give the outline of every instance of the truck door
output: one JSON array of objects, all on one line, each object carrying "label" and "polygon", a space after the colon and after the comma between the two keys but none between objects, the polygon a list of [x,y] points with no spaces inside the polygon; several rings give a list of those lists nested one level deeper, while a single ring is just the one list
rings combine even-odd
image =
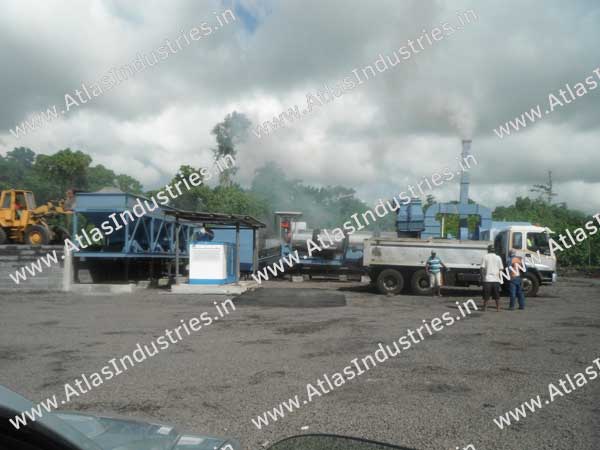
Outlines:
[{"label": "truck door", "polygon": [[[524,233],[519,231],[512,231],[510,234],[510,244],[509,249],[515,249],[517,257],[525,258],[527,251],[524,247]],[[508,253],[507,256],[508,258]]]},{"label": "truck door", "polygon": [[495,253],[500,256],[504,263],[506,263],[507,249],[507,243],[508,231],[501,231],[496,237],[494,243]]},{"label": "truck door", "polygon": [[524,251],[526,259],[536,265],[539,270],[555,272],[556,268],[556,257],[551,249],[549,237],[547,232],[527,232]]}]

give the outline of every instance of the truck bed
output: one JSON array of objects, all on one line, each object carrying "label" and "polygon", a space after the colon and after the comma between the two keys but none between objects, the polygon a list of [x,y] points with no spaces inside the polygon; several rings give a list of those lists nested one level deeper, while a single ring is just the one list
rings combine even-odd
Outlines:
[{"label": "truck bed", "polygon": [[492,243],[488,241],[456,240],[438,239],[433,238],[427,240],[412,238],[371,238],[364,241],[363,265],[368,266],[423,267],[431,254],[431,250],[435,250],[438,256],[448,268],[461,269],[479,269],[483,256],[487,253],[487,247]]}]

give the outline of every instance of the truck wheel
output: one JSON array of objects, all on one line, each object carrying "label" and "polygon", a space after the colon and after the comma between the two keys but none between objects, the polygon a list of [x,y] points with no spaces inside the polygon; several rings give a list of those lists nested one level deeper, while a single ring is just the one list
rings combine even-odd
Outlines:
[{"label": "truck wheel", "polygon": [[47,245],[50,241],[50,235],[49,231],[46,227],[39,225],[31,225],[26,228],[24,238],[26,244],[31,245]]},{"label": "truck wheel", "polygon": [[7,236],[7,235],[4,229],[0,228],[0,245],[2,245],[6,243],[8,239]]},{"label": "truck wheel", "polygon": [[394,295],[399,293],[403,289],[404,285],[404,279],[402,275],[399,271],[392,269],[384,269],[379,275],[377,279],[377,287],[380,293],[386,295]]},{"label": "truck wheel", "polygon": [[411,284],[412,292],[418,295],[430,295],[432,291],[429,280],[429,276],[424,269],[416,270],[411,279]]},{"label": "truck wheel", "polygon": [[540,284],[538,279],[535,274],[525,272],[522,275],[522,286],[525,296],[532,297],[536,297],[538,293]]}]

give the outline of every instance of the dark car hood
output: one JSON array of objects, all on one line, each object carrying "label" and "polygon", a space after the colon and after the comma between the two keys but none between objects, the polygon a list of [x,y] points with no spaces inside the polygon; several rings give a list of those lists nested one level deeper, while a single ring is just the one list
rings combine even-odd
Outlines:
[{"label": "dark car hood", "polygon": [[172,426],[153,422],[145,422],[136,420],[70,412],[56,412],[54,414],[94,442],[104,450],[211,450],[224,448],[228,449],[238,449],[238,443],[219,437],[190,434],[182,434]]}]

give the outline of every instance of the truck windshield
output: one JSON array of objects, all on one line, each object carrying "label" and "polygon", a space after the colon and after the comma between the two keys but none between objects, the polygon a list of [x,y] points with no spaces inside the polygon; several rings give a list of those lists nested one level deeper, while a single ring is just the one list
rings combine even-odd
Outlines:
[{"label": "truck windshield", "polygon": [[534,233],[527,233],[527,249],[535,252],[539,251],[541,254],[549,255],[551,254],[548,236],[546,232],[538,232]]}]

